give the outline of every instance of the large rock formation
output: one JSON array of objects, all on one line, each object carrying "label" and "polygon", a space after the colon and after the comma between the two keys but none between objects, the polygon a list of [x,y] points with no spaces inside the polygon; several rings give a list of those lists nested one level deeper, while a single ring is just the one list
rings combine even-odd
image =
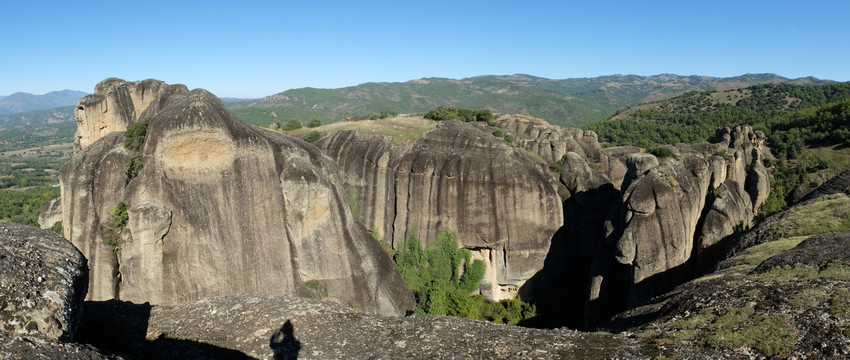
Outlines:
[{"label": "large rock formation", "polygon": [[[412,308],[413,299],[385,252],[353,218],[334,163],[325,158],[315,147],[294,138],[246,125],[229,113],[218,98],[203,90],[186,91],[183,85],[170,86],[151,79],[133,84],[110,78],[97,86],[94,94],[82,99],[77,107],[79,127],[77,139],[79,150],[61,170],[62,207],[64,234],[88,257],[91,269],[89,299],[100,300],[113,298],[158,304],[176,304],[209,296],[239,293],[314,296],[329,294],[331,300],[347,303],[372,313],[401,314]],[[150,119],[140,150],[125,149],[123,130]]]},{"label": "large rock formation", "polygon": [[360,208],[359,219],[389,240],[396,247],[413,231],[426,243],[442,228],[457,231],[462,246],[476,251],[481,259],[490,260],[482,293],[497,300],[519,294],[559,320],[549,325],[589,326],[618,310],[635,305],[695,275],[703,251],[736,230],[751,225],[754,214],[766,198],[769,182],[761,160],[763,135],[746,127],[718,129],[716,143],[670,146],[666,149],[672,156],[659,158],[635,147],[602,149],[593,131],[560,128],[529,116],[496,114],[493,121],[499,130],[514,137],[513,146],[489,134],[497,128],[483,123],[444,122],[411,145],[393,146],[388,137],[358,134],[354,130],[334,132],[317,143],[324,153],[338,162],[343,178]]},{"label": "large rock formation", "polygon": [[75,135],[75,151],[85,148],[107,134],[114,132],[123,132],[132,124],[146,118],[154,117],[164,105],[166,99],[173,95],[186,94],[189,90],[183,85],[169,85],[161,81],[149,79],[137,82],[128,82],[115,78],[109,78],[97,84],[94,93],[79,100],[76,106],[75,113],[77,121],[77,129]]},{"label": "large rock formation", "polygon": [[650,154],[632,154],[627,159],[628,171],[625,178],[619,204],[614,206],[605,225],[607,243],[611,245],[613,258],[609,255],[598,257],[595,261],[588,299],[587,318],[600,320],[612,309],[623,309],[637,306],[663,291],[683,282],[698,273],[703,252],[719,240],[735,231],[750,226],[769,189],[766,172],[762,163],[759,137],[754,135],[749,127],[737,127],[718,130],[718,143],[700,143],[689,146],[668,147],[673,156],[658,160]]},{"label": "large rock formation", "polygon": [[561,227],[563,219],[560,201],[554,182],[546,166],[515,147],[471,125],[455,121],[442,122],[411,145],[393,147],[389,137],[378,135],[359,135],[353,131],[336,132],[318,142],[324,153],[338,162],[344,180],[350,188],[352,198],[360,209],[360,220],[397,248],[414,232],[425,245],[435,240],[437,232],[444,229],[456,232],[461,246],[473,250],[474,256],[485,261],[488,267],[481,291],[493,299],[513,298],[522,284],[541,269],[553,234]]},{"label": "large rock formation", "polygon": [[[79,309],[86,294],[86,283],[88,276],[88,270],[85,258],[72,244],[57,234],[31,227],[0,220],[0,333],[5,332],[21,335],[37,335],[61,341],[69,341],[74,339],[79,322]],[[5,338],[11,341],[17,337],[12,336]]]}]

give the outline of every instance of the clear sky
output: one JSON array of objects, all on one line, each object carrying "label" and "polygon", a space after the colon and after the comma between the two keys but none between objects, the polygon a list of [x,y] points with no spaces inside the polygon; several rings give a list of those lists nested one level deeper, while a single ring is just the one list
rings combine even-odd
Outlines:
[{"label": "clear sky", "polygon": [[63,88],[91,92],[97,82],[108,77],[138,80],[153,78],[194,88],[204,88],[220,96],[259,97],[299,87],[338,88],[368,82],[398,82],[427,77],[461,78],[480,75],[506,75],[520,73],[556,79],[617,74],[651,75],[665,73],[726,77],[750,73],[775,73],[787,77],[811,76],[840,81],[850,81],[850,1],[751,0],[719,1],[516,1],[249,1],[5,1],[0,12],[0,96],[20,91],[40,94]]}]

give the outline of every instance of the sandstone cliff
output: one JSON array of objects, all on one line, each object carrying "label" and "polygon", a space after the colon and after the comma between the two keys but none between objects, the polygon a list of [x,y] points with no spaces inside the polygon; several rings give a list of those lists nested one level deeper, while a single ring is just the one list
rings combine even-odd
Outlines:
[{"label": "sandstone cliff", "polygon": [[[493,127],[482,123],[443,122],[410,145],[393,145],[389,137],[361,134],[353,130],[332,132],[317,143],[324,153],[336,161],[359,211],[358,218],[396,247],[413,231],[426,243],[442,228],[458,232],[461,244],[488,262],[488,273],[480,292],[496,300],[519,294],[559,320],[548,324],[588,327],[616,311],[640,304],[655,295],[694,276],[703,259],[700,255],[720,239],[751,225],[754,215],[766,198],[770,182],[761,160],[764,135],[747,127],[718,129],[716,142],[666,147],[672,156],[660,158],[633,147],[603,149],[592,131],[561,128],[528,116],[496,114]],[[490,134],[497,129],[512,137],[512,144]]]},{"label": "sandstone cliff", "polygon": [[130,125],[143,119],[152,117],[157,114],[168,98],[173,95],[186,94],[189,90],[183,85],[169,85],[161,81],[149,79],[137,82],[128,82],[115,78],[109,78],[97,84],[94,93],[79,100],[76,106],[75,113],[77,121],[77,129],[75,135],[75,151],[87,147],[103,136],[112,132],[124,132]]},{"label": "sandstone cliff", "polygon": [[487,270],[481,291],[493,299],[513,298],[521,285],[542,267],[552,236],[562,224],[563,216],[556,188],[546,166],[515,147],[471,125],[455,121],[441,123],[412,144],[405,146],[392,146],[389,138],[381,135],[360,135],[352,131],[337,131],[317,143],[321,150],[338,163],[342,175],[360,209],[359,219],[368,227],[374,229],[396,249],[414,232],[425,245],[435,240],[437,232],[444,229],[456,232],[461,246],[473,250],[474,256],[485,261]]},{"label": "sandstone cliff", "polygon": [[[88,257],[91,269],[89,299],[101,300],[113,298],[158,304],[176,304],[209,296],[241,293],[324,297],[358,307],[371,313],[402,314],[413,307],[413,299],[385,252],[354,219],[350,211],[334,163],[323,157],[316,148],[295,138],[245,125],[226,110],[218,98],[203,90],[185,91],[185,87],[148,80],[135,84],[109,78],[96,86],[95,93],[81,100],[77,108],[79,125],[78,144],[80,149],[61,170],[62,207],[64,234]],[[144,119],[150,119],[141,149],[137,151],[124,148],[125,133],[119,132]]]},{"label": "sandstone cliff", "polygon": [[[751,225],[755,214],[766,198],[770,186],[762,163],[761,142],[749,127],[719,129],[716,143],[701,143],[668,148],[674,155],[660,160],[649,154],[635,154],[628,156],[626,161],[628,169],[619,201],[612,209],[605,224],[606,240],[613,253],[595,258],[586,314],[591,320],[606,309],[625,309],[639,305],[656,295],[698,274],[704,251],[721,239]],[[600,296],[607,293],[617,296],[607,296],[607,301]]]}]

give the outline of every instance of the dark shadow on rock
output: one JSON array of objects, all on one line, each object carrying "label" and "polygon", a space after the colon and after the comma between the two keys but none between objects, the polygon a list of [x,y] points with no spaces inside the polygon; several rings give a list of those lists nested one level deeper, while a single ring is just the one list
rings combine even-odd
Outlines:
[{"label": "dark shadow on rock", "polygon": [[613,203],[618,199],[619,193],[611,184],[604,184],[598,188],[574,193],[563,203],[564,226],[553,235],[543,268],[524,284],[520,289],[520,297],[525,301],[531,301],[536,305],[538,316],[520,323],[521,326],[541,328],[554,328],[566,326],[575,329],[585,330],[588,326],[585,311],[585,302],[588,297],[589,283],[594,265],[606,252],[604,241],[603,226],[607,215]]},{"label": "dark shadow on rock", "polygon": [[82,320],[77,341],[95,346],[101,350],[122,354],[140,354],[144,352],[145,346],[145,338],[152,306],[147,303],[139,304],[116,300],[106,301],[84,301],[82,308]]},{"label": "dark shadow on rock", "polygon": [[116,300],[107,301],[87,301],[83,303],[82,320],[77,341],[81,343],[89,344],[104,352],[121,355],[133,359],[254,359],[239,351],[191,340],[171,339],[163,335],[153,341],[145,340],[152,306],[147,303],[139,304]]},{"label": "dark shadow on rock", "polygon": [[270,338],[269,343],[270,348],[274,351],[274,360],[292,360],[297,359],[300,351],[301,345],[294,335],[294,328],[290,320],[287,320],[281,328]]},{"label": "dark shadow on rock", "polygon": [[146,343],[146,348],[143,357],[149,359],[220,359],[251,360],[256,359],[236,350],[228,349],[204,343],[190,340],[171,339],[161,335],[156,340]]}]

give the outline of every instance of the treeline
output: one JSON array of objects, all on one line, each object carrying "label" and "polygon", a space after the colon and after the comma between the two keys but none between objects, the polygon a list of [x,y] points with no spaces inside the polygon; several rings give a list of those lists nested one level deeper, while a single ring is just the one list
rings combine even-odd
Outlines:
[{"label": "treeline", "polygon": [[53,158],[8,158],[0,157],[0,189],[29,187],[33,186],[48,185],[58,183],[58,171],[65,161]]},{"label": "treeline", "polygon": [[659,144],[691,143],[699,141],[713,140],[716,129],[730,125],[751,125],[754,129],[761,130],[767,135],[767,143],[776,159],[766,161],[766,166],[772,169],[773,176],[770,195],[759,216],[763,217],[784,209],[793,201],[793,192],[800,186],[810,183],[809,179],[817,173],[843,166],[827,156],[806,151],[807,147],[829,146],[839,144],[850,147],[850,82],[814,86],[782,85],[759,85],[742,90],[719,93],[709,92],[691,92],[669,100],[656,103],[647,109],[627,110],[610,120],[597,122],[586,127],[597,132],[601,140],[617,145],[633,145],[650,149]]},{"label": "treeline", "polygon": [[803,86],[786,84],[776,85],[758,85],[742,90],[719,93],[713,92],[690,92],[669,100],[658,102],[646,109],[626,110],[608,120],[596,122],[584,128],[596,131],[602,141],[606,141],[614,145],[631,145],[649,147],[658,144],[690,143],[712,139],[717,128],[729,125],[750,125],[767,133],[773,126],[787,122],[786,116],[794,111],[823,106],[850,98],[850,83],[837,83],[815,86]]},{"label": "treeline", "polygon": [[59,187],[43,186],[39,186],[22,191],[14,190],[0,190],[0,217],[4,220],[32,226],[38,226],[38,217],[45,204],[50,200],[59,196],[60,192]]},{"label": "treeline", "polygon": [[484,109],[477,109],[473,110],[460,108],[455,106],[445,107],[439,106],[439,107],[426,113],[424,118],[438,121],[451,120],[460,120],[466,122],[470,122],[481,121],[491,123],[493,114],[490,110]]},{"label": "treeline", "polygon": [[[517,299],[494,302],[481,295],[469,295],[477,290],[484,275],[486,265],[480,260],[473,260],[470,250],[459,249],[456,234],[444,230],[438,233],[435,241],[423,249],[420,241],[415,234],[411,234],[403,245],[396,251],[391,250],[387,244],[383,243],[393,260],[408,287],[414,294],[417,304],[415,313],[421,315],[444,315],[469,318],[507,324],[515,324],[536,316],[536,307]],[[379,237],[373,231],[373,236],[380,241]]]}]

